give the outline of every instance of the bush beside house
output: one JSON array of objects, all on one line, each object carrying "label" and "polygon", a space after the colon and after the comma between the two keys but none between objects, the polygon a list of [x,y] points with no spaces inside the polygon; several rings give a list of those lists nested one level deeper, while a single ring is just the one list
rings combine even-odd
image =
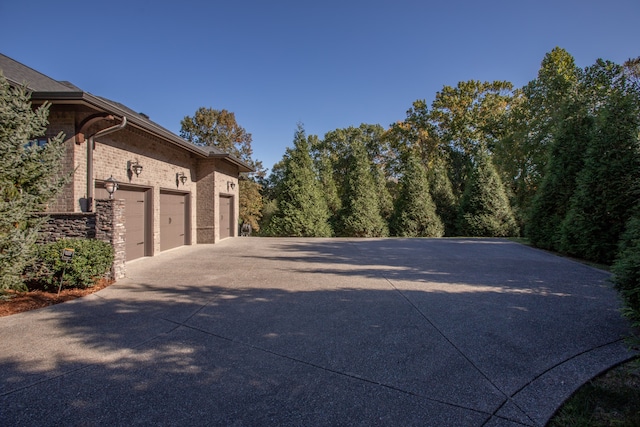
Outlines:
[{"label": "bush beside house", "polygon": [[49,104],[46,103],[34,110],[31,105],[29,92],[26,87],[11,87],[0,71],[0,162],[0,291],[8,289],[25,290],[22,273],[34,257],[34,244],[43,221],[36,213],[44,209],[45,205],[60,191],[66,180],[61,174],[63,150],[63,134],[42,143],[37,139],[44,135],[48,124]]}]

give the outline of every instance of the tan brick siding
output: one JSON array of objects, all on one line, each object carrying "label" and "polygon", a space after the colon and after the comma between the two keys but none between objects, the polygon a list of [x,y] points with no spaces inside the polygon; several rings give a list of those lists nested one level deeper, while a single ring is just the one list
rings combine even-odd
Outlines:
[{"label": "tan brick siding", "polygon": [[[65,146],[65,154],[63,160],[63,169],[62,173],[66,176],[70,176],[75,168],[75,146],[74,142],[75,128],[74,122],[75,118],[75,114],[71,111],[60,111],[53,108],[50,109],[49,120],[50,124],[45,135],[48,138],[56,137],[60,132],[64,132]],[[74,208],[75,201],[74,198],[74,181],[70,180],[56,198],[48,204],[48,212],[80,212]]]},{"label": "tan brick siding", "polygon": [[[236,218],[239,210],[237,193],[239,188],[237,180],[238,172],[236,167],[220,160],[200,158],[163,140],[130,125],[123,129],[97,139],[93,153],[93,180],[99,183],[111,176],[121,184],[149,189],[151,194],[153,234],[153,254],[160,252],[160,190],[169,190],[189,193],[190,201],[190,235],[187,240],[194,243],[216,243],[219,239],[217,207],[220,193],[234,196],[234,210]],[[98,122],[87,131],[85,143],[76,144],[76,125],[95,111],[76,111],[67,106],[55,106],[51,109],[49,132],[54,135],[62,129],[66,135],[65,171],[73,171],[73,179],[58,198],[49,205],[49,212],[82,212],[87,195],[86,170],[88,140],[90,135],[114,124],[107,121]],[[144,167],[139,177],[127,171],[127,161],[137,161]],[[184,185],[176,179],[180,172],[188,177]],[[235,188],[227,187],[227,182],[234,182]],[[233,233],[237,236],[237,217]]]}]

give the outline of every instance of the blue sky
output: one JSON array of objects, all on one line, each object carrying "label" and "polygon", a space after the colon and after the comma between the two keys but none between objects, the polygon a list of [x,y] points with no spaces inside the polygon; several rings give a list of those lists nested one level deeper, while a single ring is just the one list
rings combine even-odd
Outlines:
[{"label": "blue sky", "polygon": [[424,98],[429,104],[440,88],[465,80],[508,80],[518,87],[535,78],[544,55],[558,45],[568,51],[581,68],[593,64],[598,57],[619,63],[640,55],[640,0],[524,0],[442,1],[414,0],[232,1],[113,0],[108,2],[0,0],[0,52],[57,80],[68,80],[87,92],[117,101],[145,114],[169,130],[179,134],[181,120],[203,106],[235,112],[238,123],[253,135],[254,156],[268,168],[281,159],[287,146],[291,146],[297,123],[302,122],[307,133],[322,136],[328,131],[363,123],[380,124],[385,127],[404,118],[413,101]]}]

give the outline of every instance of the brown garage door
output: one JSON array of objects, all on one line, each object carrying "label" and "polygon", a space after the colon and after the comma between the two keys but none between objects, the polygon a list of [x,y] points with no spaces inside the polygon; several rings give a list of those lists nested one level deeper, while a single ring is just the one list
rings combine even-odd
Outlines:
[{"label": "brown garage door", "polygon": [[223,239],[232,236],[233,218],[233,208],[232,197],[220,196],[219,203],[219,217],[220,239]]},{"label": "brown garage door", "polygon": [[160,246],[162,251],[187,244],[186,235],[186,226],[187,208],[186,199],[187,195],[183,194],[164,192],[160,192]]},{"label": "brown garage door", "polygon": [[[119,188],[114,194],[114,199],[125,199],[125,241],[126,259],[127,261],[143,257],[147,255],[147,247],[148,225],[149,223],[147,211],[147,191],[144,189],[131,189]],[[105,189],[101,187],[99,183],[95,190],[95,198],[105,199],[109,197]]]}]

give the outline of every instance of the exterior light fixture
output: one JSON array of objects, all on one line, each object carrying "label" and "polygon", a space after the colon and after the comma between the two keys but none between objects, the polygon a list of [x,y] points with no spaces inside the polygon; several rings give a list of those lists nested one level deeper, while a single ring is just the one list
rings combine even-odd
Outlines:
[{"label": "exterior light fixture", "polygon": [[143,166],[138,163],[140,162],[136,159],[135,161],[128,161],[128,170],[135,174],[137,178],[143,170]]},{"label": "exterior light fixture", "polygon": [[227,191],[235,189],[236,184],[235,183],[231,181],[227,181]]},{"label": "exterior light fixture", "polygon": [[118,188],[118,182],[112,177],[114,176],[110,176],[110,178],[106,179],[104,183],[104,187],[108,193],[109,195],[109,199],[113,199],[113,195],[114,193]]},{"label": "exterior light fixture", "polygon": [[182,183],[184,186],[187,180],[187,176],[183,173],[185,172],[180,172],[176,174],[176,184]]}]

